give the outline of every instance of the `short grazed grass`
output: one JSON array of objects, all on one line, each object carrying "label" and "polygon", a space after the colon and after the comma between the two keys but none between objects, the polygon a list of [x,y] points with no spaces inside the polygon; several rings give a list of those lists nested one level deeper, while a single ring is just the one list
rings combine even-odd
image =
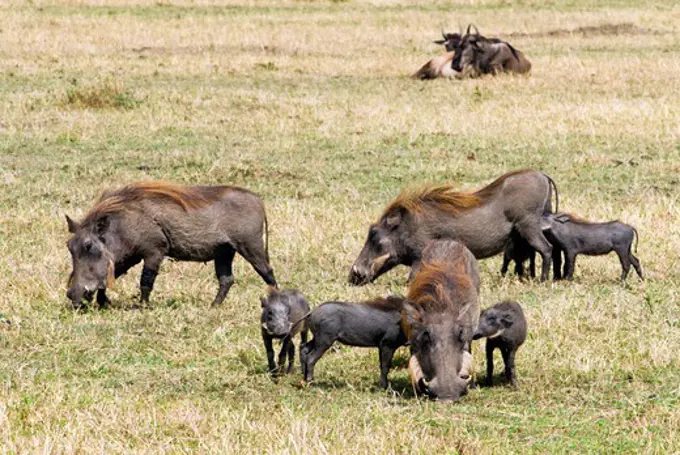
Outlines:
[{"label": "short grazed grass", "polygon": [[[41,452],[416,453],[672,453],[680,451],[680,303],[678,297],[680,259],[680,9],[671,1],[633,2],[629,0],[477,1],[188,1],[102,0],[10,2],[0,5],[0,389],[0,452]],[[523,304],[530,326],[529,338],[518,354],[519,391],[500,386],[474,390],[457,405],[414,399],[405,369],[407,350],[398,353],[389,392],[378,390],[377,351],[339,347],[319,361],[316,384],[304,387],[298,374],[273,382],[268,375],[257,321],[264,284],[242,259],[235,264],[237,282],[223,308],[208,308],[217,288],[211,265],[164,262],[150,311],[128,311],[136,297],[139,267],[115,283],[111,310],[74,313],[66,309],[65,286],[70,267],[64,214],[81,217],[105,188],[143,179],[245,186],[263,195],[269,213],[272,263],[282,287],[298,287],[314,305],[330,299],[355,300],[405,291],[407,270],[400,267],[368,287],[354,288],[345,283],[349,267],[361,248],[368,225],[403,186],[449,182],[471,190],[507,171],[527,167],[544,170],[558,182],[561,208],[595,220],[622,218],[640,231],[639,256],[649,280],[620,284],[617,258],[580,258],[574,283],[523,283],[499,276],[500,258],[481,261],[483,308],[508,297]],[[533,75],[465,81],[414,82],[406,76],[440,51],[433,43],[442,28],[454,29],[473,21],[483,33],[505,36],[533,61]],[[477,370],[483,375],[482,344],[475,345]]]}]

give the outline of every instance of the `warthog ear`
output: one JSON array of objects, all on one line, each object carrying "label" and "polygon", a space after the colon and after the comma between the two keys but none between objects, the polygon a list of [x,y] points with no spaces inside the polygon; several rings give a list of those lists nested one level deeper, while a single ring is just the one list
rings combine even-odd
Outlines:
[{"label": "warthog ear", "polygon": [[95,226],[95,233],[100,236],[104,234],[109,228],[110,224],[110,221],[109,216],[103,216],[97,220],[97,222]]},{"label": "warthog ear", "polygon": [[402,313],[402,320],[406,322],[411,327],[420,325],[422,322],[422,317],[419,309],[410,303],[406,301],[403,306]]},{"label": "warthog ear", "polygon": [[68,227],[70,233],[75,233],[78,229],[80,227],[79,223],[78,223],[72,219],[67,215],[65,215]]},{"label": "warthog ear", "polygon": [[403,216],[403,210],[404,209],[400,208],[391,212],[385,219],[385,224],[387,228],[393,229],[397,227],[401,223]]},{"label": "warthog ear", "polygon": [[267,299],[264,297],[260,297],[261,303],[262,308],[266,307],[268,303]]},{"label": "warthog ear", "polygon": [[557,214],[553,216],[553,219],[561,223],[565,223],[571,221],[571,219],[569,215],[565,213],[560,213],[562,214]]}]

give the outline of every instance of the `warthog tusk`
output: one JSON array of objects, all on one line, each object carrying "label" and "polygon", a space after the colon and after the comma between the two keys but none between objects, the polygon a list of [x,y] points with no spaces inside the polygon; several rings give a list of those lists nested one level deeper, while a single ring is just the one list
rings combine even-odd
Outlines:
[{"label": "warthog tusk", "polygon": [[497,332],[487,338],[491,339],[495,338],[499,336],[503,333],[505,329],[501,329],[497,331]]},{"label": "warthog tusk", "polygon": [[469,382],[472,378],[473,358],[469,352],[465,351],[463,354],[463,358],[461,368],[459,375],[462,379],[464,379]]},{"label": "warthog tusk", "polygon": [[425,378],[416,356],[412,355],[409,360],[408,369],[414,391],[417,395],[418,383],[422,380],[423,384],[427,387],[429,386],[429,382]]},{"label": "warthog tusk", "polygon": [[381,268],[390,257],[390,254],[386,254],[379,257],[374,260],[371,266],[371,270],[373,275]]}]

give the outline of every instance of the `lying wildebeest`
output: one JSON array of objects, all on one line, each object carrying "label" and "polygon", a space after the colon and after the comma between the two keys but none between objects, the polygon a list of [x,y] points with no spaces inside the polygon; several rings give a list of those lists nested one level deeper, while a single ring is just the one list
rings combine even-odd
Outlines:
[{"label": "lying wildebeest", "polygon": [[531,64],[522,52],[514,48],[511,44],[496,38],[486,38],[478,32],[471,34],[469,25],[467,32],[458,42],[452,62],[452,69],[457,72],[463,77],[477,77],[484,74],[495,74],[504,72],[526,74],[531,70]]},{"label": "lying wildebeest", "polygon": [[[544,226],[547,235],[557,248],[564,251],[565,260],[563,277],[569,280],[573,279],[576,258],[577,254],[594,255],[606,255],[613,251],[617,252],[622,268],[621,280],[625,281],[630,270],[631,263],[642,280],[643,274],[639,260],[633,254],[633,240],[638,238],[637,230],[633,227],[620,221],[613,221],[600,223],[587,221],[573,215],[565,213],[559,214],[547,214],[544,218]],[[554,255],[555,269],[559,270],[560,255]],[[637,254],[637,240],[634,250]]]},{"label": "lying wildebeest", "polygon": [[527,323],[522,308],[516,301],[503,301],[483,311],[480,316],[478,325],[474,335],[473,339],[487,338],[486,345],[487,374],[486,379],[486,385],[492,385],[493,367],[493,351],[497,348],[501,350],[504,363],[506,380],[514,386],[518,386],[515,364],[515,356],[518,349],[526,340],[527,332]]},{"label": "lying wildebeest", "polygon": [[[509,242],[505,248],[503,261],[501,269],[501,274],[506,275],[508,267],[511,261],[515,262],[515,273],[522,279],[524,275],[524,262],[529,259],[529,272],[531,277],[535,278],[536,274],[535,269],[535,262],[536,252],[527,241],[520,236],[517,232],[513,231],[510,237]],[[554,251],[553,253],[553,261],[554,259]],[[553,244],[553,249],[555,248]]]},{"label": "lying wildebeest", "polygon": [[406,343],[406,337],[401,326],[401,313],[405,299],[397,295],[358,303],[351,303],[335,301],[324,303],[312,311],[306,324],[315,337],[301,349],[301,360],[305,381],[312,381],[314,377],[314,365],[335,341],[351,346],[366,347],[378,347],[380,363],[380,386],[385,389],[388,384],[387,378],[395,351]]},{"label": "lying wildebeest", "polygon": [[557,193],[553,180],[543,173],[531,170],[521,170],[505,174],[484,188],[475,192],[455,191],[452,186],[427,187],[417,191],[403,191],[385,210],[377,223],[371,225],[364,247],[351,268],[349,276],[350,283],[357,285],[367,284],[399,264],[412,265],[419,260],[426,245],[434,239],[453,239],[462,242],[478,258],[486,258],[498,254],[504,250],[513,229],[541,254],[543,260],[541,280],[548,278],[551,259],[552,247],[541,230],[541,216],[551,212],[552,189]]},{"label": "lying wildebeest", "polygon": [[163,258],[167,256],[178,260],[207,262],[213,260],[220,287],[212,305],[222,303],[234,281],[232,270],[232,262],[236,251],[249,262],[268,285],[277,286],[273,271],[269,263],[266,241],[263,237],[267,230],[267,221],[263,203],[257,195],[245,189],[229,186],[182,186],[161,182],[140,182],[115,190],[105,192],[80,224],[67,216],[68,228],[73,235],[68,242],[73,264],[67,295],[75,307],[79,306],[83,297],[89,300],[97,289],[97,302],[103,306],[109,302],[104,291],[113,284],[113,280],[141,261],[144,261],[140,284],[142,301],[147,303]]},{"label": "lying wildebeest", "polygon": [[[285,365],[286,355],[288,356],[288,364],[287,373],[292,373],[294,366],[295,348],[294,339],[295,335],[300,334],[300,350],[307,341],[307,322],[305,318],[310,312],[309,306],[303,295],[298,290],[278,290],[271,287],[268,297],[261,297],[262,311],[261,318],[262,336],[266,350],[269,370],[274,375],[282,373]],[[282,344],[278,359],[278,368],[274,359],[273,339],[282,339]]]},{"label": "lying wildebeest", "polygon": [[441,77],[453,78],[459,74],[452,69],[452,63],[455,53],[455,49],[461,39],[461,35],[457,33],[450,34],[442,32],[443,40],[434,41],[434,43],[444,45],[446,49],[447,53],[441,56],[433,58],[420,68],[418,71],[411,75],[412,78],[419,79],[433,79]]},{"label": "lying wildebeest", "polygon": [[467,376],[471,367],[470,355],[472,338],[479,319],[479,276],[477,262],[474,256],[462,243],[450,240],[435,240],[426,247],[417,273],[408,290],[408,302],[404,305],[402,326],[409,340],[412,358],[409,364],[409,371],[423,376],[411,378],[418,391],[436,399],[456,400],[467,393]]}]

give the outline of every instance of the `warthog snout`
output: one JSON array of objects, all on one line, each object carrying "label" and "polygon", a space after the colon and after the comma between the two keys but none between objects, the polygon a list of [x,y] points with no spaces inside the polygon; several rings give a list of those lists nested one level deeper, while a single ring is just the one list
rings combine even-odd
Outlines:
[{"label": "warthog snout", "polygon": [[354,264],[351,268],[348,279],[349,283],[356,286],[359,286],[367,284],[370,282],[369,274],[367,270],[361,268]]}]

